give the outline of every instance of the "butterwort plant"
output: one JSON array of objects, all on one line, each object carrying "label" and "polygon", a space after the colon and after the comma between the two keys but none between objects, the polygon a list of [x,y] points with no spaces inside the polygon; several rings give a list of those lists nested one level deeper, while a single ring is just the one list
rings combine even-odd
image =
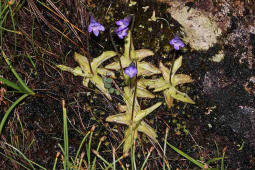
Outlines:
[{"label": "butterwort plant", "polygon": [[[105,88],[104,83],[102,76],[109,76],[113,78],[115,78],[115,74],[113,72],[106,69],[100,66],[103,62],[117,55],[116,52],[112,51],[104,51],[100,56],[93,59],[91,63],[90,63],[89,62],[88,58],[80,54],[75,52],[74,54],[74,58],[76,62],[80,65],[75,68],[73,68],[63,65],[58,65],[56,66],[62,70],[62,71],[66,71],[70,72],[75,76],[82,76],[83,78],[83,85],[87,87],[88,87],[88,83],[91,82],[103,93],[104,93],[106,97],[111,101],[111,97],[107,89]],[[90,65],[91,64],[91,70],[89,65]]]},{"label": "butterwort plant", "polygon": [[134,89],[128,88],[130,87],[125,87],[123,96],[122,96],[124,100],[126,105],[119,105],[119,114],[108,116],[105,121],[112,122],[127,125],[128,127],[125,132],[124,143],[123,152],[125,153],[129,151],[132,145],[137,138],[138,132],[144,133],[145,134],[152,139],[153,142],[157,143],[157,135],[154,129],[148,124],[144,121],[145,117],[150,114],[162,104],[162,102],[159,102],[148,108],[144,110],[141,109],[137,99],[137,94],[133,99],[132,94],[134,94]]},{"label": "butterwort plant", "polygon": [[[116,52],[112,51],[105,51],[99,56],[95,58],[94,58],[91,63],[90,61],[87,57],[75,52],[74,54],[74,58],[76,62],[80,65],[75,68],[73,68],[63,65],[58,65],[56,66],[62,70],[62,71],[66,71],[70,72],[75,76],[81,76],[84,78],[83,81],[83,85],[87,87],[88,87],[88,83],[91,82],[103,93],[104,93],[106,97],[111,101],[111,97],[107,89],[105,88],[104,83],[102,76],[110,76],[114,79],[115,75],[113,72],[106,69],[100,66],[103,62],[115,56],[116,56]],[[90,16],[90,23],[88,27],[88,32],[93,32],[94,36],[98,36],[100,31],[104,31],[105,30],[104,26],[97,22],[93,16]]]},{"label": "butterwort plant", "polygon": [[[156,67],[150,63],[141,60],[149,56],[155,55],[154,54],[151,50],[147,49],[143,49],[135,50],[133,44],[131,36],[131,32],[130,29],[128,35],[125,39],[124,52],[125,53],[121,55],[120,59],[123,68],[129,67],[132,62],[134,62],[138,65],[136,65],[138,72],[138,76],[142,75],[145,76],[150,76],[156,74],[160,74],[160,70]],[[116,61],[105,66],[106,69],[115,70],[119,70],[121,69],[120,65],[118,61]]]},{"label": "butterwort plant", "polygon": [[93,16],[90,16],[90,23],[88,27],[88,32],[90,32],[91,33],[92,31],[95,36],[98,36],[100,31],[105,31],[105,29],[103,25],[102,25],[98,22],[97,22]]},{"label": "butterwort plant", "polygon": [[196,103],[185,93],[179,91],[176,86],[187,83],[189,83],[193,82],[192,78],[188,75],[182,74],[176,74],[177,70],[181,67],[182,63],[182,56],[179,57],[179,58],[175,60],[170,70],[166,67],[164,66],[162,62],[161,61],[159,66],[162,74],[162,77],[154,79],[140,79],[138,82],[138,86],[145,89],[148,85],[149,89],[153,88],[155,93],[156,92],[163,91],[166,103],[168,108],[172,107],[173,103],[173,99],[192,104]]}]

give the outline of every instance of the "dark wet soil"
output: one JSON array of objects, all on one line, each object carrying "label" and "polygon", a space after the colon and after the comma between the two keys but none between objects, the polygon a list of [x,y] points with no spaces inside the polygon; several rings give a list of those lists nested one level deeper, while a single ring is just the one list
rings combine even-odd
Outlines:
[{"label": "dark wet soil", "polygon": [[[121,102],[121,97],[114,94],[111,103],[104,97],[91,85],[87,88],[82,85],[82,78],[58,70],[54,64],[64,64],[74,68],[77,64],[73,59],[73,53],[76,51],[80,52],[89,50],[91,56],[97,56],[105,50],[114,50],[107,31],[98,37],[90,36],[87,43],[88,35],[86,31],[89,14],[93,14],[103,25],[107,25],[108,30],[115,26],[113,22],[130,14],[135,14],[136,18],[133,34],[135,49],[148,48],[154,50],[156,55],[147,59],[156,65],[161,61],[165,63],[172,61],[179,55],[183,55],[183,65],[179,71],[191,75],[194,80],[192,84],[184,85],[181,89],[189,94],[196,102],[195,106],[175,101],[174,108],[168,109],[164,105],[152,115],[146,116],[146,121],[157,130],[159,142],[162,146],[166,127],[170,127],[169,142],[197,160],[206,161],[216,157],[221,157],[225,151],[224,165],[226,169],[255,169],[255,137],[254,64],[255,46],[255,33],[250,31],[249,25],[254,17],[254,2],[238,1],[233,2],[225,1],[219,3],[215,2],[204,5],[205,1],[189,1],[186,5],[218,15],[230,25],[220,25],[225,32],[217,44],[205,52],[192,51],[189,47],[184,51],[165,50],[170,48],[168,42],[175,35],[180,33],[180,25],[166,12],[169,7],[166,3],[142,0],[132,7],[124,3],[104,0],[92,0],[82,4],[71,0],[67,0],[55,4],[70,21],[86,33],[78,33],[78,38],[61,19],[35,1],[35,5],[48,22],[64,32],[74,42],[68,40],[43,21],[41,17],[37,17],[29,0],[17,13],[16,17],[17,27],[23,34],[17,36],[16,53],[13,35],[7,32],[4,36],[4,44],[3,48],[10,57],[13,65],[22,78],[28,81],[28,85],[36,92],[35,96],[28,97],[23,103],[19,105],[11,115],[3,133],[1,140],[14,145],[26,154],[28,158],[48,168],[52,168],[56,155],[60,150],[58,143],[63,145],[62,114],[61,100],[66,100],[69,122],[70,155],[74,156],[83,137],[92,127],[96,125],[92,148],[96,149],[99,139],[103,136],[107,136],[107,140],[103,144],[100,154],[108,160],[112,160],[111,145],[117,147],[123,138],[124,126],[106,123],[105,119],[109,115],[117,113],[117,103]],[[193,164],[170,149],[165,153],[172,168],[189,169],[197,168]],[[141,134],[137,151],[137,165],[140,166],[144,158],[144,150],[150,149],[151,143]],[[162,161],[154,149],[151,159],[148,163],[148,169],[159,169],[162,165]],[[0,155],[0,165],[5,169],[20,169],[20,166]],[[0,74],[10,80],[15,81],[14,77],[2,59],[0,61],[1,67]],[[219,63],[212,62],[210,58],[216,54],[224,48],[225,59]],[[151,17],[154,9],[158,17],[165,18],[170,24],[162,20],[156,22],[148,21]],[[231,14],[224,18],[221,14],[222,10],[227,5],[231,5]],[[158,100],[164,101],[160,98],[151,100],[139,101],[144,108]],[[11,103],[7,99],[5,104],[1,103],[0,112],[4,113]],[[12,101],[18,98],[19,94],[8,93],[5,97]],[[33,68],[26,56],[28,52],[33,58],[37,68]],[[22,123],[26,140],[24,144],[16,144],[23,140],[22,130],[19,124],[19,118]],[[113,34],[115,43],[119,49],[124,44]],[[11,157],[6,148],[1,147],[0,151]],[[126,158],[122,163],[130,164],[130,159]],[[11,24],[8,20],[6,27],[11,29]],[[121,148],[116,154],[121,157]],[[216,168],[220,163],[211,165]],[[27,36],[32,34],[33,29],[33,38]],[[26,150],[31,143],[30,150]],[[148,5],[150,10],[145,10]],[[117,84],[122,80],[116,80]],[[111,130],[116,128],[118,132]]]}]

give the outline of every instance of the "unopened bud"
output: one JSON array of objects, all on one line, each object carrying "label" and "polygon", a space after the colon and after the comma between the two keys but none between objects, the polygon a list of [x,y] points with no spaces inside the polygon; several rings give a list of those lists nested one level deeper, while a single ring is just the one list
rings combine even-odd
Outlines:
[{"label": "unopened bud", "polygon": [[81,159],[83,159],[85,155],[85,152],[82,152],[81,155]]},{"label": "unopened bud", "polygon": [[95,155],[99,155],[99,154],[96,150],[92,149],[92,151]]},{"label": "unopened bud", "polygon": [[90,131],[90,132],[94,132],[94,131],[96,127],[97,126],[93,125]]},{"label": "unopened bud", "polygon": [[166,133],[167,135],[169,131],[169,127],[167,127],[166,129]]},{"label": "unopened bud", "polygon": [[223,153],[225,153],[227,149],[227,147],[224,147],[223,149]]},{"label": "unopened bud", "polygon": [[152,146],[149,151],[151,153],[154,149],[154,147]]},{"label": "unopened bud", "polygon": [[113,153],[115,156],[116,150],[113,146],[112,148]]},{"label": "unopened bud", "polygon": [[127,152],[123,154],[123,158],[125,158],[129,156],[129,153]]},{"label": "unopened bud", "polygon": [[105,136],[101,137],[100,140],[101,142],[105,141],[107,137]]},{"label": "unopened bud", "polygon": [[57,152],[56,157],[57,159],[59,157],[60,153],[61,152]]},{"label": "unopened bud", "polygon": [[15,2],[15,0],[10,0],[8,3],[8,5],[13,5]]}]

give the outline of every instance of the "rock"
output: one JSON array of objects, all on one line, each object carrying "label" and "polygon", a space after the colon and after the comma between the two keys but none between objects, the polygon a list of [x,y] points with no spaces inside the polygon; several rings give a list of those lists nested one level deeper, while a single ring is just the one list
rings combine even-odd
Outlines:
[{"label": "rock", "polygon": [[196,50],[207,50],[214,45],[217,41],[217,37],[221,35],[221,30],[214,21],[213,21],[208,17],[206,16],[200,11],[190,7],[181,5],[179,6],[173,5],[168,11],[175,20],[178,21],[183,28],[184,34],[185,32],[184,39],[185,43],[189,43],[190,47]]},{"label": "rock", "polygon": [[216,94],[221,93],[222,89],[226,87],[231,84],[232,84],[232,81],[227,78],[224,74],[222,70],[217,69],[213,71],[208,71],[204,76],[202,84],[203,86],[203,92],[204,94],[212,97],[212,96]]},{"label": "rock", "polygon": [[221,62],[224,58],[224,52],[225,51],[221,50],[219,52],[210,59],[211,60],[214,62]]},{"label": "rock", "polygon": [[228,114],[225,114],[220,117],[220,121],[225,125],[222,126],[229,126],[232,130],[235,133],[243,137],[249,141],[254,147],[255,145],[255,108],[247,106],[239,106],[232,112]]}]

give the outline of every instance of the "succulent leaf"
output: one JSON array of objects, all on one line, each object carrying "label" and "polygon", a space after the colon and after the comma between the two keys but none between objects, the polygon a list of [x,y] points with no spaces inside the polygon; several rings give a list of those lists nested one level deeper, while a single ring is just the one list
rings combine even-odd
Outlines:
[{"label": "succulent leaf", "polygon": [[101,75],[104,76],[110,76],[112,78],[116,78],[114,72],[103,68],[97,68],[97,71],[96,72]]},{"label": "succulent leaf", "polygon": [[[115,62],[111,63],[105,66],[106,69],[116,70],[120,70],[120,63],[118,62]],[[128,67],[131,63],[132,61],[128,58],[126,58],[123,56],[120,57],[122,66],[124,68]]]},{"label": "succulent leaf", "polygon": [[[126,104],[127,108],[127,112],[130,112],[127,114],[131,114],[133,105],[133,100],[134,96],[133,98],[134,91],[129,88],[130,87],[125,87],[124,90],[124,94],[123,98]],[[136,113],[140,111],[140,107],[137,99],[137,95],[136,93],[134,108],[134,113]]]},{"label": "succulent leaf", "polygon": [[125,114],[120,113],[122,114],[111,115],[113,116],[108,116],[106,119],[107,122],[113,122],[121,124],[126,124],[127,125],[129,123],[126,119],[126,118]]},{"label": "succulent leaf", "polygon": [[181,67],[182,63],[182,56],[181,56],[175,60],[172,68],[171,77],[171,83],[173,80],[172,79],[175,75],[175,74],[180,67]]},{"label": "succulent leaf", "polygon": [[138,82],[138,87],[142,88],[146,88],[147,85],[149,88],[150,89],[155,89],[152,91],[157,92],[158,92],[166,89],[170,87],[172,85],[168,84],[170,83],[166,81],[162,78],[157,78],[159,79],[140,79]]},{"label": "succulent leaf", "polygon": [[159,67],[160,70],[165,81],[169,82],[170,80],[170,70],[161,63],[163,62],[160,62]]},{"label": "succulent leaf", "polygon": [[118,109],[120,113],[121,111],[121,113],[126,111],[127,110],[127,106],[126,105],[122,105],[118,104]]},{"label": "succulent leaf", "polygon": [[153,56],[154,55],[153,51],[152,51],[148,49],[140,49],[135,51],[136,53],[136,60],[140,61],[145,58],[149,56]]},{"label": "succulent leaf", "polygon": [[90,78],[84,78],[83,81],[83,85],[86,87],[88,87],[89,79]]},{"label": "succulent leaf", "polygon": [[160,70],[158,68],[151,64],[147,62],[139,62],[137,63],[138,73],[138,77],[139,75],[150,76],[156,74],[160,74]]},{"label": "succulent leaf", "polygon": [[89,74],[91,74],[90,70],[89,65],[88,59],[84,56],[80,54],[75,52],[74,54],[74,58],[76,62],[78,62],[80,66],[84,73],[88,75]]},{"label": "succulent leaf", "polygon": [[155,95],[153,94],[149,91],[144,88],[139,88],[141,87],[137,86],[137,97],[146,98],[155,98]]},{"label": "succulent leaf", "polygon": [[116,52],[112,51],[105,51],[107,52],[103,52],[99,57],[93,59],[93,61],[91,62],[91,66],[93,70],[94,72],[98,67],[100,65],[105,61],[117,55]]},{"label": "succulent leaf", "polygon": [[168,89],[170,96],[178,100],[188,103],[195,104],[195,102],[185,93],[183,93],[179,91],[173,87],[172,87]]},{"label": "succulent leaf", "polygon": [[67,71],[71,73],[75,76],[86,76],[83,72],[80,67],[77,67],[73,69],[73,68],[63,65],[56,65],[57,67],[63,71]]},{"label": "succulent leaf", "polygon": [[159,107],[162,103],[163,102],[159,102],[154,105],[144,110],[142,110],[139,112],[137,114],[134,119],[134,121],[140,121],[149,114]]},{"label": "succulent leaf", "polygon": [[166,103],[168,108],[171,108],[173,105],[173,98],[170,93],[169,90],[164,90],[163,92]]},{"label": "succulent leaf", "polygon": [[138,127],[138,129],[137,127],[138,131],[144,133],[148,136],[155,142],[157,142],[157,135],[155,131],[151,126],[146,123],[147,122],[142,121]]},{"label": "succulent leaf", "polygon": [[180,84],[190,83],[194,81],[193,80],[189,75],[181,74],[174,74],[176,75],[172,78],[172,82],[173,86],[176,86]]}]

